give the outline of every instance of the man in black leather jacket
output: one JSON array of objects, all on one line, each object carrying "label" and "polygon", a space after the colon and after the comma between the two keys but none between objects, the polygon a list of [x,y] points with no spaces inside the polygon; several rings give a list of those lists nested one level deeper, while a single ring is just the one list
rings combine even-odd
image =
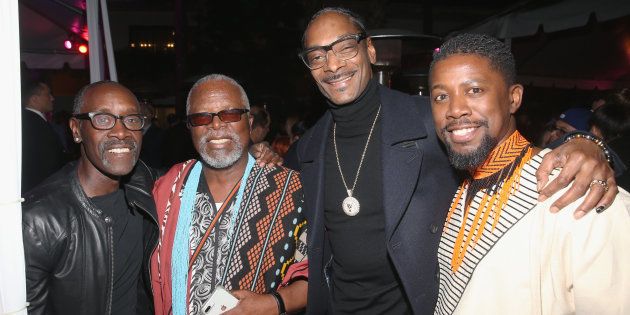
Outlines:
[{"label": "man in black leather jacket", "polygon": [[75,101],[74,116],[70,123],[75,142],[81,143],[81,156],[77,162],[70,163],[27,194],[23,209],[23,233],[26,263],[28,310],[30,314],[152,314],[151,292],[148,269],[148,259],[156,244],[158,230],[154,205],[151,192],[157,174],[145,164],[138,160],[142,138],[141,129],[145,119],[140,114],[137,98],[126,87],[114,82],[98,82],[82,88]]}]

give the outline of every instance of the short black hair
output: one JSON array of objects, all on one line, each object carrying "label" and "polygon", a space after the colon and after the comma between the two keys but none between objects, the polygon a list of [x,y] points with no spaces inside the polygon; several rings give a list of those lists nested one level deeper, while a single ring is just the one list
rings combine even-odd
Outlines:
[{"label": "short black hair", "polygon": [[453,55],[477,55],[488,59],[492,68],[502,74],[508,85],[514,84],[516,79],[516,66],[514,57],[509,47],[499,40],[488,35],[482,34],[463,33],[449,39],[441,45],[439,49],[434,52],[429,73],[431,74],[433,68],[438,61],[445,59]]},{"label": "short black hair", "polygon": [[314,20],[315,20],[320,16],[326,13],[330,12],[335,13],[346,16],[358,29],[360,33],[366,33],[365,21],[361,16],[354,12],[346,8],[340,7],[326,7],[313,14],[306,27],[303,33],[302,42],[302,47],[304,48],[306,41],[306,32],[309,28]]},{"label": "short black hair", "polygon": [[44,82],[42,81],[27,81],[23,83],[21,87],[22,105],[25,106],[28,104],[29,100],[31,97],[40,93],[44,87],[44,85],[48,85]]},{"label": "short black hair", "polygon": [[608,142],[616,138],[630,135],[630,105],[618,103],[607,103],[594,111],[589,121],[589,125],[597,127],[601,132],[604,141]]},{"label": "short black hair", "polygon": [[613,103],[630,106],[630,88],[624,88],[622,89],[614,92],[605,97],[606,103]]}]

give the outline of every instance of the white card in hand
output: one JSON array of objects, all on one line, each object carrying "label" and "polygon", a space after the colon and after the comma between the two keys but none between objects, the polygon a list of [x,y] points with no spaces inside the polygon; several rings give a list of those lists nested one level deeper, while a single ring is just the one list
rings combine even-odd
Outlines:
[{"label": "white card in hand", "polygon": [[217,287],[207,302],[202,306],[202,310],[204,315],[219,315],[233,308],[237,305],[238,301],[239,300],[221,286],[217,286]]}]

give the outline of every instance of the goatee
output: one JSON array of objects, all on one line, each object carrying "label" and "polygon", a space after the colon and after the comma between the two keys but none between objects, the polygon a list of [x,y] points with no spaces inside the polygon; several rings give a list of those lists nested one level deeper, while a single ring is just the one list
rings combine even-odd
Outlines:
[{"label": "goatee", "polygon": [[447,150],[450,162],[453,167],[460,170],[473,171],[483,164],[489,155],[498,143],[498,140],[486,134],[481,140],[481,142],[477,148],[470,152],[462,153],[454,151],[452,147],[448,141],[445,141],[445,146]]}]

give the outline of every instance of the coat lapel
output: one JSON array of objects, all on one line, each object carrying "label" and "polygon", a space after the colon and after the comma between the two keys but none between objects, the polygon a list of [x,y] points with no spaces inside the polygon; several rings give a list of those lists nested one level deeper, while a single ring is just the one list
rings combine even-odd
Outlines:
[{"label": "coat lapel", "polygon": [[[305,145],[304,150],[297,150],[304,153],[300,158],[301,174],[305,198],[307,217],[309,227],[308,238],[308,243],[312,246],[310,250],[323,252],[325,245],[323,241],[325,238],[324,194],[325,184],[324,171],[325,167],[324,162],[324,158],[326,150],[326,143],[329,135],[332,122],[332,115],[327,111],[324,116],[313,128],[309,136],[302,139],[300,145]],[[318,266],[318,270],[323,270],[323,266]]]},{"label": "coat lapel", "polygon": [[391,92],[387,89],[380,88],[383,115],[382,120],[382,135],[383,204],[385,215],[385,231],[388,242],[406,210],[417,184],[423,156],[418,141],[427,137],[427,131],[419,117],[419,112],[414,110],[413,104],[407,104],[410,98],[404,98],[397,94]]}]

